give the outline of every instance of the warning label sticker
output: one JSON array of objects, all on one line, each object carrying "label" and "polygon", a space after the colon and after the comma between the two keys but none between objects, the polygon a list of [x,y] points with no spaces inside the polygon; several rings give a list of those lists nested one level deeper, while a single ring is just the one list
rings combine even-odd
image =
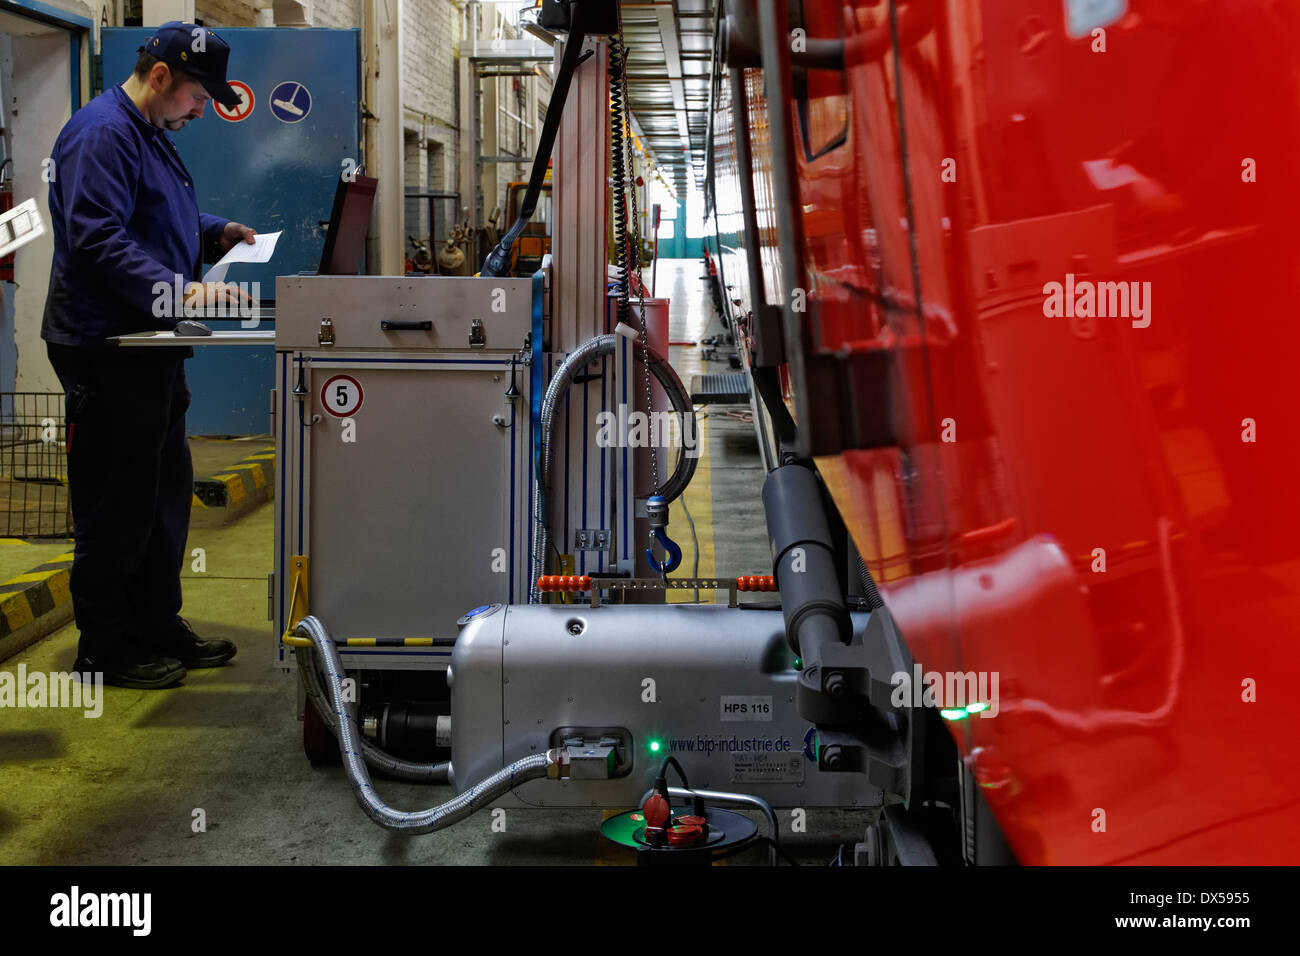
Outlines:
[{"label": "warning label sticker", "polygon": [[731,783],[803,783],[805,762],[801,754],[762,754],[745,753],[731,755]]},{"label": "warning label sticker", "polygon": [[772,696],[720,696],[720,721],[773,721]]}]

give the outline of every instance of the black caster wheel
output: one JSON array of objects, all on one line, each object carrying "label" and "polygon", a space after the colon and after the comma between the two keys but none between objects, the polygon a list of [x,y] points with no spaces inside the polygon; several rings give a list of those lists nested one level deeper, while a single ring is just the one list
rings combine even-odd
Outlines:
[{"label": "black caster wheel", "polygon": [[336,738],[320,716],[311,700],[306,700],[303,722],[303,746],[305,754],[312,766],[334,766],[341,765],[341,759]]}]

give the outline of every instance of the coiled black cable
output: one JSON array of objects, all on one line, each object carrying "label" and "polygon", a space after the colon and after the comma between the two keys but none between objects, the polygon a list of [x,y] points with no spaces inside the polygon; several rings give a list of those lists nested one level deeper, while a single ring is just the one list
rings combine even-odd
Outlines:
[{"label": "coiled black cable", "polygon": [[614,223],[615,227],[617,314],[618,322],[626,324],[630,308],[629,295],[630,276],[632,271],[628,250],[627,171],[625,160],[625,109],[622,78],[626,65],[626,51],[620,33],[610,37],[609,44],[610,136]]},{"label": "coiled black cable", "polygon": [[867,606],[873,610],[884,607],[884,602],[868,569],[863,559],[859,556],[857,569],[860,583]]}]

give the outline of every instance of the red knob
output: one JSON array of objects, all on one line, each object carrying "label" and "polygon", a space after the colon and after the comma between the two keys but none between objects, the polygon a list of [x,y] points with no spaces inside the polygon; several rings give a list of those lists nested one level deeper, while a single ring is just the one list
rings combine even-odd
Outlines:
[{"label": "red knob", "polygon": [[704,838],[704,830],[701,826],[695,825],[683,826],[678,825],[670,827],[667,831],[667,838],[669,845],[676,846],[691,845],[700,841]]},{"label": "red knob", "polygon": [[671,811],[668,801],[658,793],[654,793],[645,802],[642,809],[648,828],[662,829],[669,819]]}]

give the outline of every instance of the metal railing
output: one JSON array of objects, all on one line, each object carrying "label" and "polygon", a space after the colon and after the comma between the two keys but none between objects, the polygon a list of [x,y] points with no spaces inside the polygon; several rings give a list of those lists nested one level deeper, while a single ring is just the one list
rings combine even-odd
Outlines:
[{"label": "metal railing", "polygon": [[0,512],[3,516],[0,537],[69,537],[73,528],[67,482],[66,431],[63,393],[0,392]]}]

